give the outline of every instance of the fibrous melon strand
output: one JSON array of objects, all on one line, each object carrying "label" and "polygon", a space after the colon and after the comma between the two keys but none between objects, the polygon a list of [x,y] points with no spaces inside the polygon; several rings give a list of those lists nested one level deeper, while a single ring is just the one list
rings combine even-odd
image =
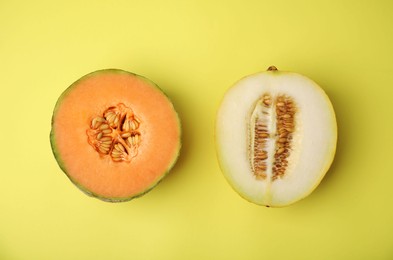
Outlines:
[{"label": "fibrous melon strand", "polygon": [[92,119],[89,127],[86,132],[88,137],[88,142],[102,157],[109,156],[115,162],[129,162],[137,155],[139,146],[141,139],[141,134],[139,130],[141,122],[134,114],[131,108],[127,107],[122,103],[120,103],[116,106],[112,106],[106,109],[102,114],[102,116],[97,116]]},{"label": "fibrous melon strand", "polygon": [[[295,125],[295,117],[296,109],[295,104],[292,98],[286,95],[279,95],[274,98],[269,94],[265,93],[257,104],[253,113],[257,115],[251,120],[254,120],[254,126],[251,131],[254,131],[251,149],[253,148],[251,162],[253,172],[256,178],[262,180],[266,179],[269,173],[271,173],[270,179],[273,181],[284,176],[288,165],[288,159],[291,149],[292,136]],[[269,142],[274,144],[274,149],[268,151],[268,144]],[[269,127],[267,124],[275,124]]]}]

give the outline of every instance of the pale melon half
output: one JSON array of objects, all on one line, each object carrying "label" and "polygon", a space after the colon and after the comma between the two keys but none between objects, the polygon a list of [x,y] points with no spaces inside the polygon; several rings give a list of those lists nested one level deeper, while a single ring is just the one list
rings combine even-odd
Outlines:
[{"label": "pale melon half", "polygon": [[230,185],[244,198],[251,202],[261,205],[276,207],[282,207],[293,203],[309,195],[319,184],[331,165],[335,154],[337,139],[337,128],[336,119],[332,104],[323,90],[313,81],[306,77],[296,73],[279,71],[273,66],[266,71],[249,76],[242,79],[226,92],[218,111],[216,122],[216,146],[219,163],[223,173]]}]

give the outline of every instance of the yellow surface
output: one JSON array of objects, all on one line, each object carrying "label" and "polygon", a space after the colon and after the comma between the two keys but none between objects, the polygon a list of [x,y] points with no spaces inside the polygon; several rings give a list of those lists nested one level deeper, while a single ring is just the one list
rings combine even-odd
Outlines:
[{"label": "yellow surface", "polygon": [[[0,134],[1,138],[0,161],[0,259],[276,259],[393,259],[393,168],[392,164],[393,128],[392,102],[393,88],[393,1],[169,1],[1,1],[0,6]],[[57,98],[68,85],[86,73],[102,68],[121,68],[146,76],[161,86],[173,100],[183,122],[183,151],[172,173],[152,191],[143,197],[127,203],[110,204],[86,196],[71,184],[59,168],[51,152],[49,138],[51,114]],[[265,208],[248,203],[237,195],[226,182],[220,171],[216,160],[213,134],[215,114],[222,96],[229,86],[241,77],[262,70],[273,64],[282,70],[290,70],[305,74],[320,84],[330,96],[338,117],[339,135],[338,151],[333,166],[317,190],[303,201],[283,209]]]}]

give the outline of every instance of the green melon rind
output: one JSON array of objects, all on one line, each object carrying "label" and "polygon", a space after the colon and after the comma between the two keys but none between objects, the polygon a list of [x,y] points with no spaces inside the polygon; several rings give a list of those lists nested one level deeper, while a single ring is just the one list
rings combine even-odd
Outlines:
[{"label": "green melon rind", "polygon": [[[181,140],[182,132],[182,128],[180,118],[171,101],[167,94],[156,84],[147,78],[137,74],[123,70],[119,69],[101,69],[87,74],[76,81],[72,84],[61,94],[56,103],[52,116],[51,123],[50,142],[53,154],[60,168],[74,185],[87,195],[107,202],[125,202],[140,197],[144,195],[150,191],[160,183],[168,174],[171,170],[175,164],[180,154],[182,144]],[[102,196],[91,191],[75,180],[68,174],[65,164],[62,160],[56,144],[54,136],[53,123],[57,113],[57,111],[61,104],[63,99],[81,82],[94,75],[108,72],[113,73],[130,74],[139,78],[146,82],[153,87],[157,89],[163,94],[164,94],[169,101],[176,116],[178,122],[179,138],[179,146],[176,153],[171,162],[166,170],[157,181],[153,183],[143,191],[137,194],[127,197],[108,197]]]}]

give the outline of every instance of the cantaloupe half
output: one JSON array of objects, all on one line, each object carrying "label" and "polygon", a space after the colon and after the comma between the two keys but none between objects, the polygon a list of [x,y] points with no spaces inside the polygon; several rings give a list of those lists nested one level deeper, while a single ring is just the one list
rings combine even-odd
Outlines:
[{"label": "cantaloupe half", "polygon": [[243,197],[251,202],[265,206],[280,207],[289,205],[309,195],[319,184],[331,165],[335,154],[337,139],[337,125],[333,107],[327,95],[315,82],[306,77],[296,73],[278,71],[273,65],[267,71],[248,76],[242,79],[226,92],[218,111],[216,123],[216,143],[219,162],[224,175],[232,187]]},{"label": "cantaloupe half", "polygon": [[113,69],[95,71],[83,77],[74,83],[62,93],[57,102],[53,113],[50,139],[53,153],[60,167],[73,183],[87,194],[105,201],[115,202],[126,201],[144,194],[155,186],[170,170],[177,160],[181,145],[181,132],[180,121],[173,105],[167,96],[151,81],[141,76],[121,70]]}]

